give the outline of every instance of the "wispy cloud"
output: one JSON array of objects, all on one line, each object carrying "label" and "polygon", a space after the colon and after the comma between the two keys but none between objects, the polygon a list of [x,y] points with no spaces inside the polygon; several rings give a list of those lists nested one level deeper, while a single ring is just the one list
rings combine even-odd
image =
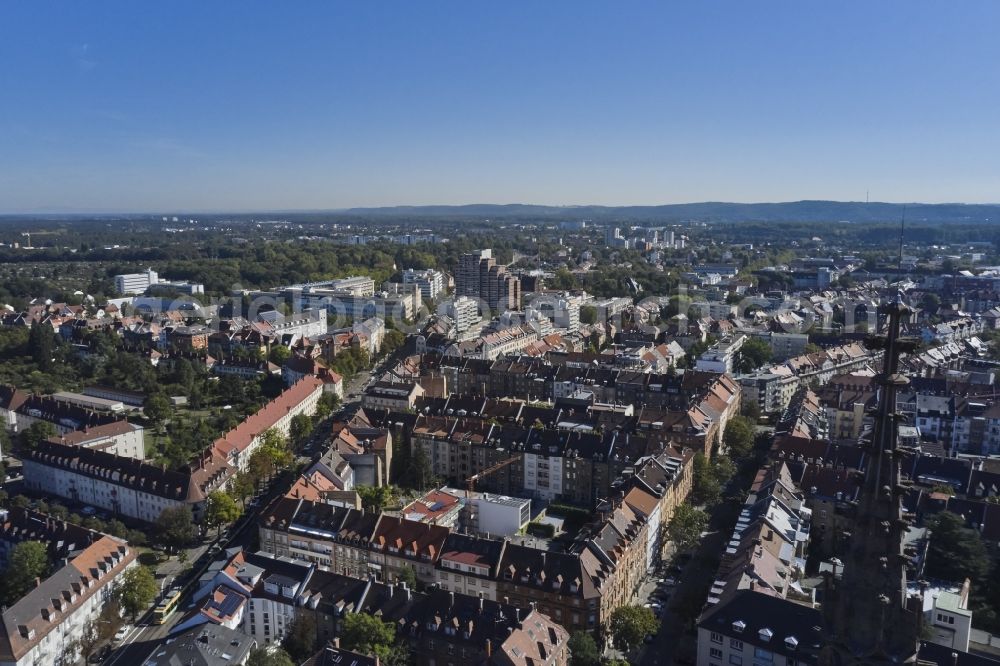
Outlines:
[{"label": "wispy cloud", "polygon": [[209,159],[210,155],[201,149],[170,137],[158,136],[147,136],[134,138],[131,142],[133,149],[154,153],[195,160],[204,160]]},{"label": "wispy cloud", "polygon": [[77,66],[80,71],[89,71],[95,69],[99,62],[93,57],[89,43],[84,43],[72,49],[72,53]]}]

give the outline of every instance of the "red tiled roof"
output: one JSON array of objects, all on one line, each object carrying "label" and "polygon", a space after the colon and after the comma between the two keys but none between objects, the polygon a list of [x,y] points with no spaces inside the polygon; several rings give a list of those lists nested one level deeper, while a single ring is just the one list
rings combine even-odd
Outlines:
[{"label": "red tiled roof", "polygon": [[286,390],[274,400],[270,402],[215,442],[213,446],[217,452],[226,457],[234,450],[243,451],[248,448],[255,437],[272,427],[290,410],[300,404],[311,394],[316,390],[322,387],[323,382],[315,377],[305,377]]}]

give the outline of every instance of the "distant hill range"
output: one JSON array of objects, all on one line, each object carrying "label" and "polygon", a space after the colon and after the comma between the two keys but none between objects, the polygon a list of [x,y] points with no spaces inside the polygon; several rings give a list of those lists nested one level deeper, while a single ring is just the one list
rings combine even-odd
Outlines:
[{"label": "distant hill range", "polygon": [[782,203],[740,203],[710,202],[648,206],[551,206],[520,204],[491,204],[408,206],[345,209],[337,213],[367,217],[400,217],[441,218],[587,220],[606,222],[677,222],[689,220],[727,222],[850,222],[855,223],[898,222],[904,214],[909,223],[981,223],[1000,222],[1000,204],[947,204],[815,201],[808,200]]}]

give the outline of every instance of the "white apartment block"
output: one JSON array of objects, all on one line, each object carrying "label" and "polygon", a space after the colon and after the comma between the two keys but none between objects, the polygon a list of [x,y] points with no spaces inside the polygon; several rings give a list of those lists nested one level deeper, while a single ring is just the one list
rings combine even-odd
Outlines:
[{"label": "white apartment block", "polygon": [[[483,493],[469,500],[474,512],[475,518],[474,530],[481,534],[486,534],[498,536],[511,536],[516,534],[529,523],[531,515],[531,500],[487,493]],[[553,463],[553,466],[559,469],[559,476],[561,480],[561,463]]]},{"label": "white apartment block", "polygon": [[114,279],[116,291],[121,295],[134,294],[140,294],[146,291],[149,287],[159,283],[158,274],[150,268],[143,273],[115,275]]},{"label": "white apartment block", "polygon": [[568,295],[554,297],[543,295],[533,299],[527,311],[537,311],[550,320],[555,328],[564,329],[572,333],[579,331],[580,325],[580,309],[584,301],[584,297]]},{"label": "white apartment block", "polygon": [[442,304],[440,311],[454,321],[456,332],[460,334],[466,332],[481,320],[479,312],[479,301],[474,298],[466,296],[459,296],[453,300]]},{"label": "white apartment block", "polygon": [[156,521],[164,509],[180,506],[197,507],[211,491],[221,486],[226,476],[226,469],[219,464],[199,470],[192,474],[174,472],[140,462],[78,447],[45,442],[23,459],[24,482],[26,487],[36,493],[60,497],[105,510],[110,513],[151,523]]},{"label": "white apartment block", "polygon": [[739,351],[748,338],[740,333],[731,342],[719,342],[705,352],[696,360],[696,370],[732,374],[734,370],[734,365]]},{"label": "white apartment block", "polygon": [[418,286],[421,292],[422,297],[426,299],[435,299],[444,292],[446,283],[444,274],[440,271],[432,269],[421,270],[411,269],[405,269],[402,274],[403,284],[414,284]]},{"label": "white apartment block", "polygon": [[[524,490],[539,499],[550,500],[554,499],[563,494],[563,480],[562,457],[554,452],[551,457],[539,452],[530,453],[526,451],[523,457],[524,479]],[[540,449],[540,444],[534,445]]]},{"label": "white apartment block", "polygon": [[144,429],[140,426],[122,420],[114,423],[68,432],[58,438],[63,443],[102,451],[119,456],[141,460],[145,459],[144,444]]}]

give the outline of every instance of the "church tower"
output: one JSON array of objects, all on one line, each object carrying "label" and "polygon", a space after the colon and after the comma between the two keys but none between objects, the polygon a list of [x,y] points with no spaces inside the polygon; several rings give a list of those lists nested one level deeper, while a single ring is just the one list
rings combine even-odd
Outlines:
[{"label": "church tower", "polygon": [[871,338],[868,347],[884,349],[883,369],[878,376],[879,394],[873,429],[862,441],[867,460],[863,482],[856,505],[842,576],[829,578],[823,608],[827,641],[818,660],[822,666],[873,666],[881,664],[917,664],[922,617],[922,600],[908,595],[906,575],[907,557],[902,549],[908,525],[903,513],[902,502],[906,487],[901,482],[901,451],[897,446],[896,394],[898,389],[908,384],[908,379],[898,373],[899,354],[914,349],[914,342],[900,338],[900,322],[907,309],[899,300],[882,309],[887,318],[888,335]]}]

